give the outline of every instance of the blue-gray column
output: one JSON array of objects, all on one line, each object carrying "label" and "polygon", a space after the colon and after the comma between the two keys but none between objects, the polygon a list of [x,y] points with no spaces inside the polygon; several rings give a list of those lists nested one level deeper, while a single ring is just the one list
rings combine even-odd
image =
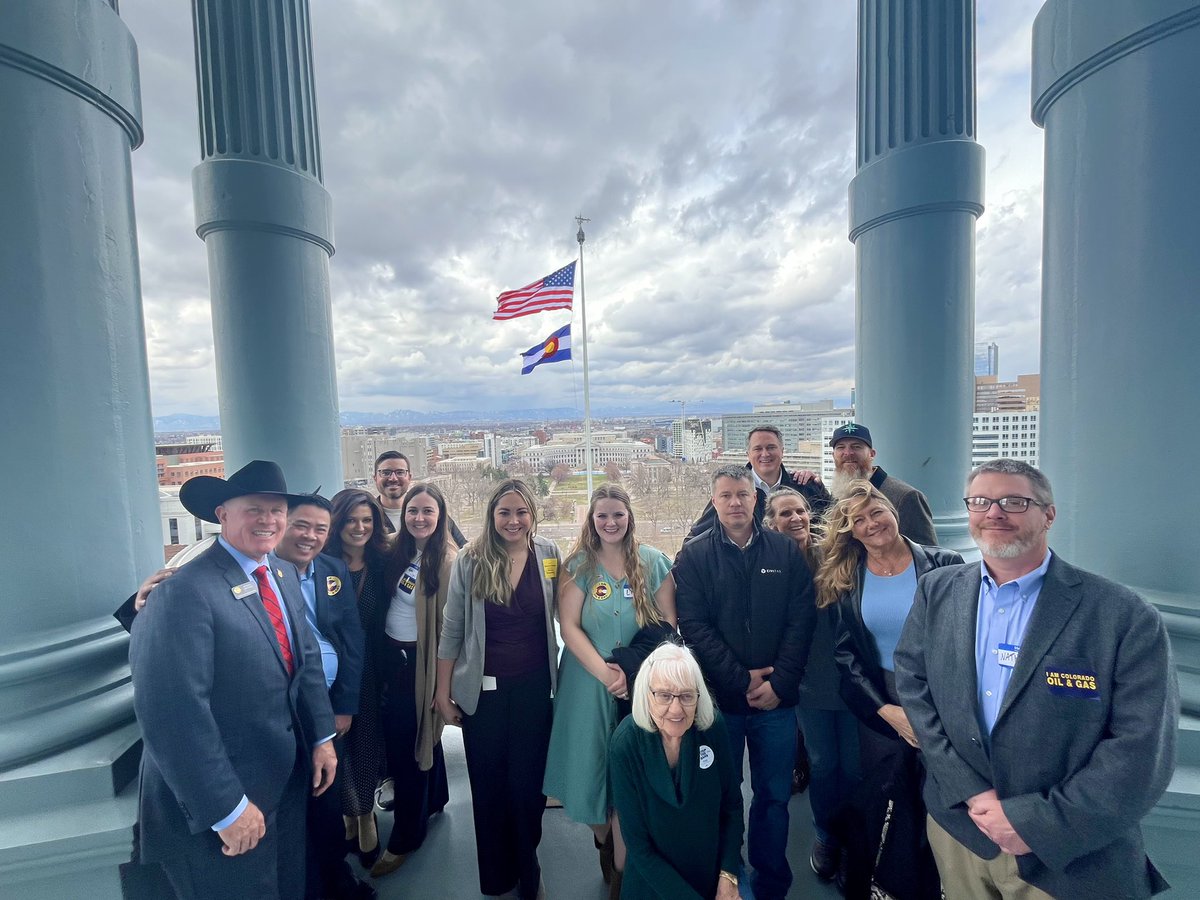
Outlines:
[{"label": "blue-gray column", "polygon": [[0,894],[7,898],[78,896],[82,885],[92,898],[120,897],[116,865],[130,856],[138,738],[133,718],[125,635],[109,614],[143,576],[163,564],[129,154],[142,141],[137,55],[133,39],[110,3],[93,0],[42,0],[36,3],[0,2],[0,406],[0,490],[6,528],[0,547],[4,628],[0,635]]},{"label": "blue-gray column", "polygon": [[334,251],[331,200],[322,183],[308,0],[232,3],[221,0],[193,0],[202,160],[193,173],[197,231],[208,249],[213,325],[223,443],[227,473],[256,458],[279,461],[293,490],[311,490],[320,485],[328,496],[343,484],[327,261]]},{"label": "blue-gray column", "polygon": [[1177,780],[1146,824],[1151,853],[1182,896],[1200,896],[1200,869],[1195,850],[1200,844],[1200,569],[1196,568],[1200,481],[1191,472],[1200,441],[1200,411],[1196,398],[1200,336],[1200,184],[1196,161],[1200,146],[1200,5],[1193,0],[1141,0],[1137,3],[1076,2],[1046,2],[1035,22],[1033,52],[1033,119],[1045,129],[1045,170],[1040,461],[1054,485],[1058,512],[1051,543],[1066,559],[1131,586],[1161,609],[1172,636],[1185,712]]},{"label": "blue-gray column", "polygon": [[857,173],[849,188],[850,236],[856,247],[856,419],[871,428],[880,466],[923,490],[931,505],[940,543],[958,549],[972,550],[961,500],[964,480],[970,464],[973,399],[974,270],[975,223],[983,208],[984,152],[975,139],[975,24],[973,0],[859,0]]}]

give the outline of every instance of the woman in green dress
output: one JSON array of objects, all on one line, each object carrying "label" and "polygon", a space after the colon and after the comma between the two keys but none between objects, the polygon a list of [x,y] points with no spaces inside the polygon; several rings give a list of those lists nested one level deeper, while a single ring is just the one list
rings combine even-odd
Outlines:
[{"label": "woman in green dress", "polygon": [[694,655],[684,647],[666,642],[651,653],[639,670],[633,690],[632,715],[622,722],[612,738],[610,765],[613,796],[627,845],[628,856],[621,894],[622,900],[736,900],[743,829],[743,809],[741,793],[726,728],[711,699]]},{"label": "woman in green dress", "polygon": [[612,809],[608,775],[608,745],[618,720],[617,700],[628,698],[627,678],[619,665],[605,661],[616,648],[629,645],[640,628],[664,622],[675,628],[674,583],[666,555],[637,541],[629,495],[618,485],[606,483],[594,491],[581,535],[565,564],[570,577],[559,589],[559,622],[565,648],[561,657],[544,792],[560,800],[568,817],[593,828],[605,880],[613,884],[615,897],[626,852]]}]

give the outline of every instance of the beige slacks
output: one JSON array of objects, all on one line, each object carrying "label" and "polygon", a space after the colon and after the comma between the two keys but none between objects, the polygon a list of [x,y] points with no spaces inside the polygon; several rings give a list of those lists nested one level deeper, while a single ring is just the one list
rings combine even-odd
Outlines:
[{"label": "beige slacks", "polygon": [[940,826],[931,816],[927,816],[927,832],[947,900],[1053,900],[1052,896],[1021,879],[1015,857],[1004,852],[991,860],[982,859],[960,843]]}]

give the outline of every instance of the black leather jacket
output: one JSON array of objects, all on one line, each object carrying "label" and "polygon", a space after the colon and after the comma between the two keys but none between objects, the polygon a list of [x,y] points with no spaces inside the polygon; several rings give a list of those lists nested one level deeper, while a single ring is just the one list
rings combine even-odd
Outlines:
[{"label": "black leather jacket", "polygon": [[[840,694],[854,714],[867,726],[887,737],[896,738],[895,730],[877,714],[879,709],[892,701],[888,698],[879,651],[873,636],[866,628],[862,614],[862,593],[865,563],[861,563],[856,574],[855,587],[841,596],[836,603],[837,619],[835,657],[841,673]],[[957,552],[937,547],[918,544],[905,538],[911,550],[918,579],[932,569],[964,563],[963,558]]]}]

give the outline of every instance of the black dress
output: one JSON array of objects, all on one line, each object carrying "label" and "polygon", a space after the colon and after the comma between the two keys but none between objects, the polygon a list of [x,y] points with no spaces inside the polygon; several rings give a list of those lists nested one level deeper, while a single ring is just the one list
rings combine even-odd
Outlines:
[{"label": "black dress", "polygon": [[[342,754],[339,760],[339,775],[342,780],[342,798],[343,814],[347,816],[361,816],[373,811],[375,790],[382,777],[385,756],[379,709],[379,661],[371,641],[367,641],[364,656],[361,682],[359,711],[342,743]],[[384,603],[381,573],[365,568],[351,573],[359,614],[365,631],[378,619],[380,603]]]}]

